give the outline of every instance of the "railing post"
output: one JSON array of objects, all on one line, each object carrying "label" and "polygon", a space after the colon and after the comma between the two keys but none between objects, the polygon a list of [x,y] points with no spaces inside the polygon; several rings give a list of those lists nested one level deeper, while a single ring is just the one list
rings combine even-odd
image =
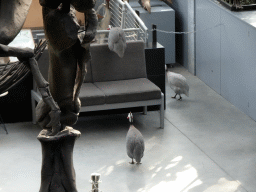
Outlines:
[{"label": "railing post", "polygon": [[122,4],[122,11],[121,24],[121,28],[124,29],[125,27],[125,23],[126,17],[127,9],[125,4]]},{"label": "railing post", "polygon": [[144,36],[145,40],[144,40],[146,44],[147,46],[148,44],[148,29],[146,29],[145,32],[145,38]]}]

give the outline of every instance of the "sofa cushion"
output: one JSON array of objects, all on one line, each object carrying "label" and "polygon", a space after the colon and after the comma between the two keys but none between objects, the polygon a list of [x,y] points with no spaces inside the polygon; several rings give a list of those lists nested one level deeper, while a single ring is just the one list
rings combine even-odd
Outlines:
[{"label": "sofa cushion", "polygon": [[92,57],[91,63],[92,73],[93,82],[104,82],[109,81],[122,80],[140,78],[146,78],[146,69],[144,49],[144,41],[135,41],[133,42],[127,42],[127,47],[124,54],[124,58],[120,58],[115,52],[109,50],[108,44],[92,44],[90,49]]},{"label": "sofa cushion", "polygon": [[81,103],[82,106],[89,106],[96,105],[100,105],[105,103],[105,96],[103,92],[93,84],[91,83],[83,83],[81,87],[80,93],[79,96]]},{"label": "sofa cushion", "polygon": [[105,102],[108,104],[129,102],[146,100],[159,99],[161,98],[161,90],[153,83],[149,80],[145,78],[138,78],[140,79],[123,80],[117,81],[97,82],[93,83],[105,94]]}]

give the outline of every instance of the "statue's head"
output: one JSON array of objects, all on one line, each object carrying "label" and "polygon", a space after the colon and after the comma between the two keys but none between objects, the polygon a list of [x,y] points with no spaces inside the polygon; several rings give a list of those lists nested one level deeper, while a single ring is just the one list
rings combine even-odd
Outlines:
[{"label": "statue's head", "polygon": [[89,9],[93,8],[95,6],[96,0],[39,0],[39,1],[41,5],[42,6],[54,9],[57,9],[60,4],[66,1],[71,3],[78,12],[84,12]]},{"label": "statue's head", "polygon": [[0,44],[4,44],[6,45],[10,43],[16,36],[20,31],[26,19],[32,0],[0,0]]},{"label": "statue's head", "polygon": [[71,0],[71,3],[75,8],[78,12],[85,12],[86,10],[91,9],[95,6],[96,0]]},{"label": "statue's head", "polygon": [[40,5],[44,7],[52,8],[53,9],[57,9],[60,4],[64,1],[66,0],[39,0]]}]

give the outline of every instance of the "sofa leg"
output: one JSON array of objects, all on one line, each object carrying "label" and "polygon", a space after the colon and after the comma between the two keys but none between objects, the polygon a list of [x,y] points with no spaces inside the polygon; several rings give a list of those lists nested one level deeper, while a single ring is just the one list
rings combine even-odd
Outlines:
[{"label": "sofa leg", "polygon": [[143,114],[146,115],[147,115],[147,106],[143,106]]},{"label": "sofa leg", "polygon": [[160,114],[160,128],[164,129],[164,95],[162,92],[161,99]]}]

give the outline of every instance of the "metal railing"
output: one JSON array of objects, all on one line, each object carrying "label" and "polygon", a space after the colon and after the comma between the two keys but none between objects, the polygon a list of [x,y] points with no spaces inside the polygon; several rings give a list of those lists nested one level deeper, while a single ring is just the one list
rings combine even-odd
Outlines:
[{"label": "metal railing", "polygon": [[[127,1],[124,2],[120,0],[111,0],[110,3],[110,11],[111,15],[110,24],[111,27],[120,27],[124,30],[126,38],[127,41],[131,41],[142,40],[146,43],[148,42],[148,29],[145,25],[144,23],[136,13],[131,7]],[[102,33],[106,34],[104,38],[104,42],[107,42],[107,38],[108,36],[109,30],[105,29],[107,30],[97,30],[97,33],[103,34]],[[105,0],[102,0],[102,3],[105,3]],[[103,10],[103,16],[105,12]]]},{"label": "metal railing", "polygon": [[[113,27],[120,27],[124,30],[126,38],[127,41],[131,41],[142,40],[146,43],[148,42],[148,33],[149,31],[145,24],[131,7],[128,2],[124,2],[121,0],[111,0],[110,3],[110,11],[111,15],[110,24]],[[43,30],[34,30],[32,31],[34,40],[36,44],[38,43],[40,39],[44,39],[45,35]],[[97,30],[98,35],[99,34],[106,34],[103,36],[97,35],[97,38],[104,38],[103,40],[99,40],[96,42],[107,42],[109,30],[105,29],[106,30]],[[103,16],[105,13],[104,6],[101,6],[102,3],[106,3],[105,0],[98,0],[100,5],[98,7],[94,7],[96,11],[100,6],[102,7],[100,11],[102,12],[100,12]]]}]

